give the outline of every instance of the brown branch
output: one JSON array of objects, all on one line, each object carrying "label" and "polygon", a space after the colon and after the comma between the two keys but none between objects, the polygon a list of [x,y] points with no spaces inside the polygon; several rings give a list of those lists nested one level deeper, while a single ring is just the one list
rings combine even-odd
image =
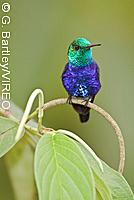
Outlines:
[{"label": "brown branch", "polygon": [[[95,104],[89,102],[87,106],[91,108],[101,114],[111,125],[115,131],[116,134],[118,139],[120,151],[120,157],[118,171],[122,174],[124,169],[125,159],[125,146],[123,136],[119,127],[115,120],[111,117],[109,113],[108,113],[104,110]],[[46,103],[45,103],[43,107],[44,111],[50,108],[54,107],[58,105],[62,105],[67,103],[67,98],[62,98],[58,99],[52,100]],[[75,98],[73,98],[72,101],[72,103],[77,104],[83,105],[86,103],[84,102],[83,101],[83,100]],[[39,110],[35,111],[38,112],[38,111]]]}]

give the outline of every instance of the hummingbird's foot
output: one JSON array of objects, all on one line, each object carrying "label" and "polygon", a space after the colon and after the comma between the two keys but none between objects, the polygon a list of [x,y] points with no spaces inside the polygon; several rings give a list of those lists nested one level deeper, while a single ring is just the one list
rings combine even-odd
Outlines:
[{"label": "hummingbird's foot", "polygon": [[82,102],[85,102],[85,105],[83,106],[87,107],[89,101],[90,103],[91,101],[91,99],[86,99]]},{"label": "hummingbird's foot", "polygon": [[70,94],[68,98],[67,97],[67,102],[65,103],[72,104],[72,96]]},{"label": "hummingbird's foot", "polygon": [[83,104],[85,101],[85,105],[83,106],[87,107],[88,103],[89,102],[93,103],[93,98],[91,96],[87,98],[82,101]]}]

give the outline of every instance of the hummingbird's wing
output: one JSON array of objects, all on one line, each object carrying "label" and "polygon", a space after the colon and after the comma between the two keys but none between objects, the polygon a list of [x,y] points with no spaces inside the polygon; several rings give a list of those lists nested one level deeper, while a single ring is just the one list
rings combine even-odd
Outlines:
[{"label": "hummingbird's wing", "polygon": [[98,65],[94,59],[92,62],[93,67],[94,66],[96,73],[95,72],[96,76],[96,79],[99,80],[100,78],[100,70]]},{"label": "hummingbird's wing", "polygon": [[61,76],[62,79],[64,73],[65,75],[68,68],[69,64],[68,62],[65,66]]}]

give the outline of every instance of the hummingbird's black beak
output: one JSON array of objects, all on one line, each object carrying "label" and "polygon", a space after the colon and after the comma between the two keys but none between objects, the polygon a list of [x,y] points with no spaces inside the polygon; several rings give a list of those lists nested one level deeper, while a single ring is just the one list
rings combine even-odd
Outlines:
[{"label": "hummingbird's black beak", "polygon": [[96,46],[101,46],[101,44],[97,43],[99,44],[90,44],[90,45],[85,48],[88,49],[89,49]]}]

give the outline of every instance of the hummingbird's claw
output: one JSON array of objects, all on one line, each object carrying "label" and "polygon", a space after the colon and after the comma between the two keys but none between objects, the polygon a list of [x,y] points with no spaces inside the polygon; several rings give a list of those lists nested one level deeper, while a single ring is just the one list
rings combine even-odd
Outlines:
[{"label": "hummingbird's claw", "polygon": [[87,107],[89,101],[91,101],[91,97],[89,98],[87,98],[82,101],[83,104],[85,102],[84,106]]},{"label": "hummingbird's claw", "polygon": [[72,104],[72,96],[70,94],[68,98],[67,97],[67,102],[65,103]]},{"label": "hummingbird's claw", "polygon": [[88,103],[89,102],[93,103],[95,97],[93,95],[91,98],[91,96],[87,98],[82,101],[83,104],[85,101],[85,105],[83,106],[87,107]]}]

